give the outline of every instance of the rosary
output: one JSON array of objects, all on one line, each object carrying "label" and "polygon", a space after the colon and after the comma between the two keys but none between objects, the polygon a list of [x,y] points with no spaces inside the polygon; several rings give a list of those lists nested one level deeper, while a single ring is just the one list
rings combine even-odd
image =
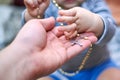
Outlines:
[{"label": "rosary", "polygon": [[[77,71],[76,69],[76,71],[71,73],[67,72],[66,72],[61,68],[58,70],[63,74],[69,76],[73,76],[79,73],[79,71],[83,69],[85,64],[89,57],[91,52],[92,52],[92,43],[91,45],[85,56],[82,61],[81,65],[79,67]],[[60,10],[63,9],[57,4],[56,0],[52,0],[52,1],[56,7]],[[73,44],[77,44],[81,46],[82,48],[82,46],[78,41],[74,41]],[[83,37],[84,40],[88,40],[88,37]],[[59,24],[62,25],[63,25],[63,23]]]}]

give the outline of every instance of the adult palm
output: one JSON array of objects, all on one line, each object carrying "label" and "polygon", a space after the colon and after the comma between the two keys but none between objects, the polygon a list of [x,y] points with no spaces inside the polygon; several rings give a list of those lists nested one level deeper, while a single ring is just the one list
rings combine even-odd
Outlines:
[{"label": "adult palm", "polygon": [[16,38],[10,46],[1,52],[5,53],[4,56],[0,56],[2,61],[5,63],[11,63],[9,64],[10,65],[6,64],[3,69],[8,71],[7,72],[6,74],[4,70],[2,75],[4,75],[4,73],[9,76],[0,79],[3,80],[9,80],[7,79],[16,80],[33,80],[38,78],[39,77],[44,76],[51,73],[61,66],[67,61],[73,57],[78,54],[82,51],[92,43],[96,41],[98,39],[91,33],[85,33],[80,35],[84,36],[88,36],[89,40],[79,39],[77,38],[81,43],[84,46],[80,47],[79,45],[73,45],[70,40],[66,40],[65,36],[61,34],[56,34],[59,33],[55,27],[54,29],[54,25],[55,21],[53,18],[47,18],[49,19],[37,20],[32,20],[25,24],[24,26],[18,34]]}]

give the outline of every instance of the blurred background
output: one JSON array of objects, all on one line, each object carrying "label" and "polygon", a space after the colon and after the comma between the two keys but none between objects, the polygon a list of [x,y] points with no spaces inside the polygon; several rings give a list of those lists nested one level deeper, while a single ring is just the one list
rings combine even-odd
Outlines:
[{"label": "blurred background", "polygon": [[8,43],[12,43],[11,42],[14,38],[20,29],[21,27],[21,16],[22,12],[25,8],[24,3],[23,5],[23,0],[0,0],[0,49],[2,49],[6,46],[10,44]]},{"label": "blurred background", "polygon": [[0,3],[3,4],[8,4],[12,2],[12,0],[0,0]]}]

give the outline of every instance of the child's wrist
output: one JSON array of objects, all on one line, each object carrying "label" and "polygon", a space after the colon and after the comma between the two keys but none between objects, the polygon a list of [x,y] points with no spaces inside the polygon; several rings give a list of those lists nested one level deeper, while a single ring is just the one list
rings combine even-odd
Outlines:
[{"label": "child's wrist", "polygon": [[96,21],[95,19],[96,23],[96,28],[95,26],[96,30],[96,35],[98,38],[102,35],[104,27],[103,21],[99,15],[96,15]]},{"label": "child's wrist", "polygon": [[33,19],[35,18],[31,16],[27,10],[25,12],[25,20],[26,22],[32,19]]}]

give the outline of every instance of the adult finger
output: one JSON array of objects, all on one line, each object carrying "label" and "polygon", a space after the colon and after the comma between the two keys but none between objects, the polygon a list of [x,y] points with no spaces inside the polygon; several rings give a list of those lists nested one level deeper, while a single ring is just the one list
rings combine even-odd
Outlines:
[{"label": "adult finger", "polygon": [[51,18],[41,19],[39,20],[41,24],[42,24],[46,31],[48,31],[54,28],[55,24],[55,19],[53,17],[49,17]]}]

